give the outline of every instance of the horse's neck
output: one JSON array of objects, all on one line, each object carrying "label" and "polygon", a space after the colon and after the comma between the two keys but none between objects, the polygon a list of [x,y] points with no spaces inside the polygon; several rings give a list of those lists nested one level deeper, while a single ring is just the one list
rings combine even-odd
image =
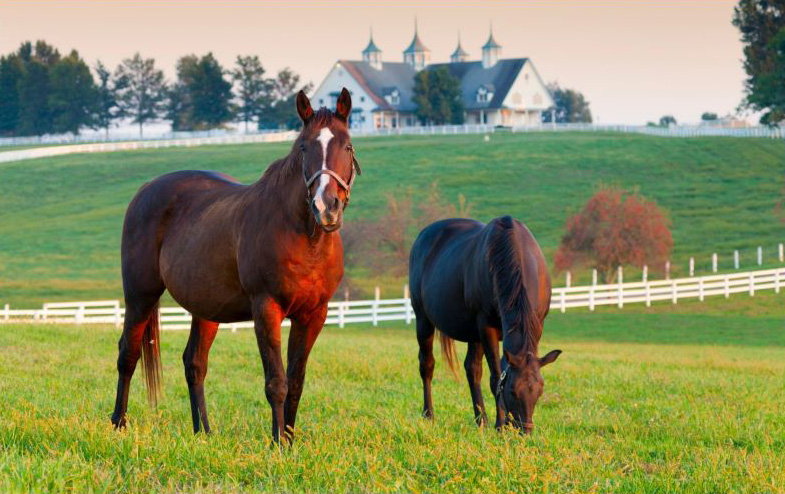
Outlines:
[{"label": "horse's neck", "polygon": [[310,211],[306,196],[306,187],[296,153],[292,153],[286,157],[271,164],[269,170],[252,187],[251,193],[252,209],[266,218],[280,223],[279,227],[283,230],[293,230],[300,234],[306,235],[312,240],[317,240],[323,232],[318,228]]}]

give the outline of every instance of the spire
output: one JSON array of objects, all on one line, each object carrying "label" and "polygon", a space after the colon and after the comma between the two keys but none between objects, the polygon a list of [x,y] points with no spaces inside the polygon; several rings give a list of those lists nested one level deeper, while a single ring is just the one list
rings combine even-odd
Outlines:
[{"label": "spire", "polygon": [[490,32],[488,40],[482,48],[482,62],[483,68],[487,69],[493,67],[498,62],[501,52],[501,45],[493,38],[492,22],[490,28]]},{"label": "spire", "polygon": [[369,42],[367,46],[362,52],[362,57],[363,61],[368,62],[371,67],[377,70],[381,70],[382,66],[382,61],[381,54],[382,52],[375,43],[373,39],[373,32],[371,26],[370,31],[370,37]]},{"label": "spire", "polygon": [[458,43],[457,47],[450,57],[451,63],[456,63],[463,62],[468,60],[469,54],[462,48],[461,41],[460,32],[458,32]]},{"label": "spire", "polygon": [[415,16],[415,31],[413,40],[403,53],[404,55],[404,62],[409,63],[416,70],[422,70],[430,61],[430,51],[422,42],[419,37],[418,30],[417,20]]}]

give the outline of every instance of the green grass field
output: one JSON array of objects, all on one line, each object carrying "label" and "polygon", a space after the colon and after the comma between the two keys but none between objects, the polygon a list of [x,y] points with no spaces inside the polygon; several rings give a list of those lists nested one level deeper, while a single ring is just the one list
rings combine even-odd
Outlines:
[{"label": "green grass field", "polygon": [[[540,353],[559,347],[565,352],[556,363],[544,370],[546,389],[535,414],[536,434],[525,438],[511,431],[479,430],[474,426],[466,382],[452,380],[439,355],[434,383],[435,423],[420,419],[421,391],[412,326],[326,328],[312,352],[295,445],[282,451],[269,447],[270,412],[264,396],[261,366],[252,331],[221,332],[212,350],[206,396],[216,434],[193,436],[180,357],[188,332],[167,332],[162,335],[165,399],[157,412],[147,408],[139,375],[132,386],[129,429],[113,432],[109,420],[114,398],[117,330],[107,328],[28,325],[0,326],[0,492],[233,492],[238,491],[587,492],[785,492],[785,423],[782,419],[785,339],[781,316],[716,315],[615,313],[550,315]],[[486,385],[486,404],[492,399]]]},{"label": "green grass field", "polygon": [[[785,233],[772,209],[780,196],[785,165],[785,147],[781,141],[765,139],[703,138],[683,139],[600,133],[494,134],[488,144],[478,135],[374,138],[357,138],[355,145],[365,173],[357,180],[346,222],[359,217],[379,217],[386,208],[386,195],[410,186],[415,193],[424,191],[436,180],[444,197],[454,201],[462,192],[473,206],[473,216],[483,220],[510,213],[527,223],[551,260],[569,213],[578,210],[601,181],[636,188],[666,209],[673,221],[674,253],[674,277],[685,273],[689,256],[697,256],[697,271],[709,270],[711,252],[720,252],[720,268],[730,269],[733,249],[742,249],[742,266],[754,267],[754,248],[764,245],[766,265],[776,265],[776,244],[785,240]],[[218,169],[249,183],[257,178],[271,161],[286,154],[291,144],[264,144],[152,150],[66,156],[4,164],[0,168],[0,299],[17,307],[36,307],[44,301],[120,298],[119,241],[124,210],[139,186],[158,175],[180,169]],[[382,280],[386,293],[399,294],[402,280]],[[371,286],[380,280],[363,280]]]}]

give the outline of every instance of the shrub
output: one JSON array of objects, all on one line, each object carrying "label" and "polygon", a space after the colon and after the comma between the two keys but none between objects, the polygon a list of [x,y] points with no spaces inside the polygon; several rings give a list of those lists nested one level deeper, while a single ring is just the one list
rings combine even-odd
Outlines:
[{"label": "shrub", "polygon": [[633,265],[639,267],[649,265],[653,271],[661,271],[670,256],[673,246],[669,220],[655,202],[647,200],[635,191],[629,192],[617,187],[602,186],[589,200],[581,211],[568,219],[564,236],[554,258],[556,270],[562,271],[578,267],[594,267],[606,282],[612,282],[617,266]]}]

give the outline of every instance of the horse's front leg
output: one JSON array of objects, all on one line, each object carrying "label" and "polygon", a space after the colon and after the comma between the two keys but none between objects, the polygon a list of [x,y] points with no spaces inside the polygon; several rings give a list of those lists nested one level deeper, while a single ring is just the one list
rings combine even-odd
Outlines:
[{"label": "horse's front leg", "polygon": [[272,433],[274,441],[278,443],[284,430],[284,403],[287,393],[287,385],[281,355],[281,323],[284,317],[284,313],[278,304],[269,298],[254,300],[253,307],[254,329],[265,375],[265,394],[272,411]]},{"label": "horse's front leg", "polygon": [[316,312],[294,318],[289,338],[287,357],[288,366],[287,373],[288,392],[285,400],[284,411],[286,433],[293,439],[295,422],[299,403],[303,390],[307,361],[311,350],[323,326],[327,313],[327,306],[326,304]]},{"label": "horse's front leg", "polygon": [[495,328],[487,326],[483,326],[480,330],[483,348],[490,373],[490,387],[496,403],[496,429],[500,428],[506,423],[505,411],[496,394],[497,388],[501,374],[501,365],[499,353],[499,331]]}]

